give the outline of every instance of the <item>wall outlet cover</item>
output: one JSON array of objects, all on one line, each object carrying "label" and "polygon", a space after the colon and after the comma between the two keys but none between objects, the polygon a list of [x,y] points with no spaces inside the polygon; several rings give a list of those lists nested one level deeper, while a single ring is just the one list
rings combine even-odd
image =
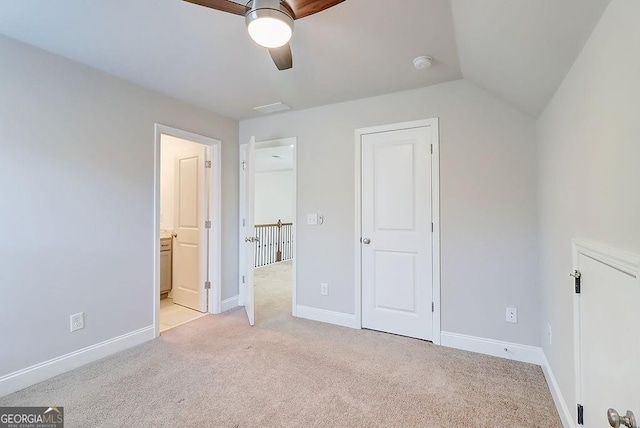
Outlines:
[{"label": "wall outlet cover", "polygon": [[70,331],[73,332],[84,328],[84,314],[85,313],[81,312],[80,313],[74,314],[70,316]]},{"label": "wall outlet cover", "polygon": [[515,308],[507,308],[506,311],[506,321],[510,323],[517,323],[517,309]]},{"label": "wall outlet cover", "polygon": [[329,291],[328,288],[328,283],[321,283],[320,286],[320,294],[324,296],[328,296]]}]

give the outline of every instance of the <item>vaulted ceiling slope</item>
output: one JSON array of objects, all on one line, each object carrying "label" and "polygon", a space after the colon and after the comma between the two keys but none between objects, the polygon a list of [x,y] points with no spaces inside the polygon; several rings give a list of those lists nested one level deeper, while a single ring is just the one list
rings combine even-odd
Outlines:
[{"label": "vaulted ceiling slope", "polygon": [[535,117],[539,115],[552,97],[598,22],[610,0],[452,0],[452,4],[458,49],[462,71],[465,78],[487,89],[504,100]]},{"label": "vaulted ceiling slope", "polygon": [[[431,85],[466,77],[534,117],[542,110],[561,81],[610,0],[452,0],[348,0],[323,12],[296,21],[292,43],[294,69],[280,72],[275,68],[267,51],[251,41],[246,31],[243,18],[178,0],[26,0],[0,2],[0,33],[235,119],[257,116],[252,107],[281,101],[297,109],[361,98]],[[435,59],[433,67],[421,73],[412,67],[412,58],[428,54]]]}]

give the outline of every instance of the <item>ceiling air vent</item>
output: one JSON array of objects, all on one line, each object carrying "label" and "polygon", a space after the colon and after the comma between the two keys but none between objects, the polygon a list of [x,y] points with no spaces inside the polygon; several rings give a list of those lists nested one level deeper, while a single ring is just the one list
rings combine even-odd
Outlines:
[{"label": "ceiling air vent", "polygon": [[256,107],[255,106],[254,110],[263,114],[268,114],[292,109],[291,108],[291,107],[281,102],[277,102],[277,103],[270,104],[262,106]]}]

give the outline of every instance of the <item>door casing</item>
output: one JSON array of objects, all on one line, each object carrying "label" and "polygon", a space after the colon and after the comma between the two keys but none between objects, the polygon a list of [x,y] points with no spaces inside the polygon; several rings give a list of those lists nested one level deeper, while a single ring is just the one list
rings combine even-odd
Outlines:
[{"label": "door casing", "polygon": [[355,263],[355,289],[354,310],[357,326],[362,329],[362,252],[360,243],[362,224],[362,206],[361,202],[362,186],[362,156],[361,143],[362,135],[423,127],[431,127],[433,149],[431,174],[432,196],[432,219],[434,226],[432,244],[433,270],[432,275],[434,312],[433,310],[432,342],[439,345],[441,341],[441,316],[440,303],[441,297],[440,282],[440,217],[439,166],[439,123],[438,118],[428,119],[355,129],[355,136],[355,232],[354,241]]},{"label": "door casing", "polygon": [[221,312],[221,288],[222,284],[221,267],[221,162],[221,141],[216,139],[156,123],[155,128],[154,146],[155,152],[154,175],[154,209],[153,232],[154,241],[153,245],[154,257],[153,306],[153,316],[154,336],[158,337],[160,333],[160,234],[160,171],[161,139],[162,135],[168,135],[208,146],[210,152],[212,167],[206,175],[209,186],[208,207],[212,224],[208,242],[209,250],[208,268],[210,277],[211,287],[208,294],[208,313],[216,314]]}]

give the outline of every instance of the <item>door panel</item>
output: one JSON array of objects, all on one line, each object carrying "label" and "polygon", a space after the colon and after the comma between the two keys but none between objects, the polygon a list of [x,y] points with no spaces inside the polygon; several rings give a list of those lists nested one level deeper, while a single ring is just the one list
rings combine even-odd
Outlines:
[{"label": "door panel", "polygon": [[414,230],[415,226],[414,220],[415,210],[414,203],[415,189],[414,164],[414,146],[410,140],[393,145],[374,147],[374,187],[375,191],[374,198],[374,214],[375,228],[379,230]]},{"label": "door panel", "polygon": [[432,235],[431,194],[431,126],[362,135],[362,237],[366,239],[362,245],[362,326],[367,328],[424,339],[432,339]]},{"label": "door panel", "polygon": [[204,288],[204,284],[206,280],[206,261],[207,257],[206,238],[207,231],[204,227],[207,201],[204,163],[205,159],[205,146],[194,145],[177,156],[175,167],[175,184],[174,217],[176,238],[173,250],[173,299],[176,304],[182,305],[202,312],[206,311],[206,294]]},{"label": "door panel", "polygon": [[584,408],[584,427],[600,427],[609,426],[607,420],[607,409],[614,408],[623,416],[628,409],[640,417],[640,310],[640,283],[637,277],[608,264],[604,261],[597,260],[584,254],[578,254],[578,268],[581,273],[581,293],[579,297],[579,352],[582,404]]},{"label": "door panel", "polygon": [[415,314],[416,306],[416,294],[417,290],[416,277],[416,254],[408,253],[400,253],[381,251],[376,251],[375,256],[375,309],[409,312]]}]

